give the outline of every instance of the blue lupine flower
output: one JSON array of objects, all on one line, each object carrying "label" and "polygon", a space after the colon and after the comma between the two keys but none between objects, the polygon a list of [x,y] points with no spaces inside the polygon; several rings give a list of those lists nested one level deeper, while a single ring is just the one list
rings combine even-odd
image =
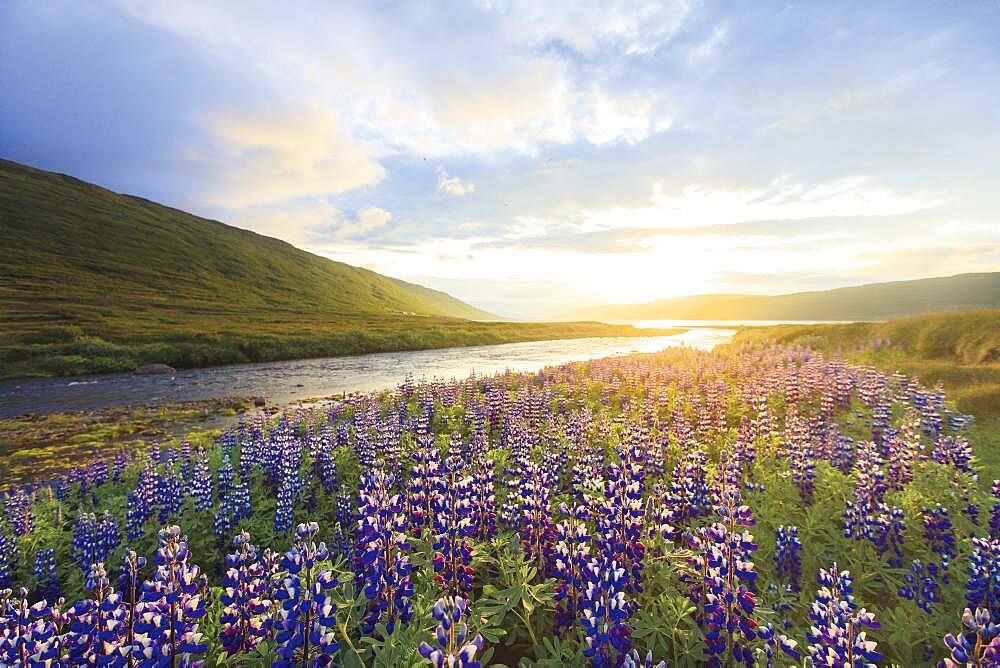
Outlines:
[{"label": "blue lupine flower", "polygon": [[863,629],[878,629],[879,625],[874,614],[862,608],[858,609],[852,594],[852,581],[848,571],[839,571],[835,562],[830,570],[821,569],[816,577],[820,586],[808,616],[812,625],[806,636],[810,643],[808,650],[814,664],[841,667],[872,667],[883,657],[876,649],[877,643],[867,638],[867,632]]},{"label": "blue lupine flower", "polygon": [[978,607],[974,614],[969,608],[965,608],[962,618],[964,630],[957,637],[951,634],[945,635],[944,642],[952,654],[941,663],[947,668],[958,668],[966,666],[974,666],[988,668],[1000,665],[1000,624],[992,621],[990,611]]},{"label": "blue lupine flower", "polygon": [[414,590],[410,577],[412,566],[406,553],[409,549],[407,538],[407,515],[404,511],[401,495],[395,491],[395,478],[377,465],[362,479],[358,499],[357,542],[353,554],[356,589],[364,594],[369,603],[362,625],[362,632],[370,634],[378,623],[384,622],[389,633],[393,632],[396,623],[408,624],[412,616],[411,598]]},{"label": "blue lupine flower", "polygon": [[969,577],[966,587],[966,598],[969,608],[982,608],[987,610],[993,618],[1000,619],[1000,539],[980,538],[972,538],[972,552],[969,557],[968,573]]},{"label": "blue lupine flower", "polygon": [[56,564],[53,548],[37,550],[33,570],[33,574],[37,585],[35,597],[53,601],[59,600],[61,594],[56,569]]},{"label": "blue lupine flower", "polygon": [[446,474],[440,478],[435,504],[433,525],[434,535],[433,548],[435,552],[432,561],[436,582],[449,593],[455,595],[464,595],[471,591],[473,583],[472,547],[467,538],[473,534],[472,517],[472,478],[468,476],[460,454],[449,456],[445,463]]},{"label": "blue lupine flower", "polygon": [[60,654],[62,640],[53,621],[59,614],[43,600],[31,605],[27,598],[28,592],[26,588],[21,588],[19,598],[13,598],[8,590],[0,593],[0,617],[4,622],[0,627],[0,659],[6,666],[39,666],[50,665]]},{"label": "blue lupine flower", "polygon": [[209,466],[208,459],[203,451],[199,451],[197,458],[194,461],[190,484],[191,494],[194,500],[194,506],[197,511],[207,511],[213,506],[213,481]]},{"label": "blue lupine flower", "polygon": [[0,592],[11,585],[11,574],[15,564],[16,549],[17,545],[15,536],[6,534],[0,529]]},{"label": "blue lupine flower", "polygon": [[267,553],[261,558],[256,547],[249,542],[249,534],[243,531],[233,539],[237,552],[226,556],[227,569],[223,579],[220,599],[224,607],[220,616],[220,641],[228,654],[238,654],[251,651],[270,631],[269,615],[272,605],[271,597],[273,592],[272,574],[267,564],[274,562],[274,557]]},{"label": "blue lupine flower", "polygon": [[912,562],[910,570],[904,577],[904,583],[899,592],[899,596],[913,601],[928,614],[933,614],[933,604],[940,601],[940,585],[938,581],[940,570],[934,562],[926,564],[917,559]]},{"label": "blue lupine flower", "polygon": [[33,529],[33,517],[31,500],[24,490],[18,489],[8,495],[5,500],[5,509],[8,521],[13,529],[14,536],[23,536],[29,534]]},{"label": "blue lupine flower", "polygon": [[775,548],[775,566],[777,578],[785,582],[794,593],[800,591],[801,565],[801,554],[802,548],[797,527],[780,525],[777,529]]},{"label": "blue lupine flower", "polygon": [[335,615],[337,607],[327,592],[337,586],[337,580],[330,568],[319,565],[329,559],[329,553],[324,543],[315,544],[314,539],[319,530],[318,523],[312,522],[298,525],[295,532],[295,542],[281,563],[287,573],[275,590],[275,598],[282,605],[274,622],[279,659],[274,663],[275,668],[294,668],[298,666],[330,666],[339,647],[334,630],[336,623]]},{"label": "blue lupine flower", "polygon": [[433,607],[432,615],[438,622],[435,632],[436,648],[423,641],[419,646],[418,651],[421,656],[429,661],[434,668],[480,668],[481,664],[475,658],[476,652],[481,652],[484,646],[483,638],[479,635],[469,641],[467,624],[463,620],[469,613],[467,600],[461,597],[446,596],[438,600]]},{"label": "blue lupine flower", "polygon": [[624,592],[627,580],[625,569],[605,557],[599,557],[591,560],[587,565],[585,573],[586,582],[583,598],[580,605],[581,613],[580,621],[584,631],[586,647],[583,652],[586,657],[590,658],[595,668],[607,668],[620,665],[624,657],[632,648],[631,629],[626,622],[629,614]]},{"label": "blue lupine flower", "polygon": [[135,642],[141,645],[140,652],[158,663],[165,660],[169,666],[178,661],[180,666],[197,666],[194,656],[205,652],[208,646],[201,642],[202,636],[198,629],[198,620],[204,616],[207,591],[207,583],[198,566],[189,563],[190,554],[186,538],[181,536],[179,526],[169,526],[159,531],[159,546],[152,561],[156,568],[152,579],[142,583],[141,603],[138,607],[134,626]]}]

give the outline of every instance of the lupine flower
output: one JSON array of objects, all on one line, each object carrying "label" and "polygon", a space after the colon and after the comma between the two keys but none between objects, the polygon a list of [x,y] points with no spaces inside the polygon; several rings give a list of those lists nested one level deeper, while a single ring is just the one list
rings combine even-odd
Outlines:
[{"label": "lupine flower", "polygon": [[777,579],[785,581],[791,591],[796,592],[800,591],[801,565],[801,555],[802,545],[799,539],[798,527],[792,526],[782,526],[777,527],[775,549],[775,566]]},{"label": "lupine flower", "polygon": [[269,631],[269,622],[267,615],[272,605],[270,598],[272,594],[271,574],[265,565],[269,558],[260,559],[257,548],[249,542],[249,534],[244,530],[233,539],[237,552],[226,556],[227,569],[223,578],[220,599],[224,606],[220,618],[220,641],[228,654],[238,654],[251,651]]},{"label": "lupine flower", "polygon": [[642,591],[641,578],[645,546],[642,542],[645,510],[643,501],[645,474],[641,453],[634,447],[619,449],[620,464],[609,464],[606,468],[603,490],[603,501],[595,511],[597,530],[597,547],[607,558],[617,562],[627,573],[625,593],[632,597]]},{"label": "lupine flower", "polygon": [[496,480],[495,465],[493,461],[484,456],[474,464],[474,468],[471,495],[471,519],[473,530],[473,537],[481,541],[487,541],[495,535],[497,530],[497,516],[495,486]]},{"label": "lupine flower", "polygon": [[809,642],[808,650],[814,664],[838,667],[874,667],[882,657],[876,650],[877,642],[868,639],[866,629],[878,629],[879,625],[874,614],[862,608],[858,610],[852,594],[852,581],[848,571],[839,571],[835,562],[830,570],[820,569],[817,579],[820,586],[808,615],[812,625],[807,635]]},{"label": "lupine flower", "polygon": [[990,536],[995,539],[1000,539],[1000,479],[993,481],[991,491],[995,501],[991,511],[990,525]]},{"label": "lupine flower", "polygon": [[561,521],[555,525],[555,534],[554,563],[553,574],[559,581],[555,590],[556,612],[556,632],[574,625],[578,616],[586,582],[587,568],[590,561],[590,548],[588,531],[585,523],[578,518]]},{"label": "lupine flower", "polygon": [[394,477],[377,467],[364,476],[358,499],[357,544],[354,550],[354,567],[356,588],[363,592],[370,603],[361,628],[364,633],[371,633],[379,622],[385,622],[388,632],[392,633],[396,623],[407,624],[412,616],[412,606],[410,602],[413,592],[410,574],[412,567],[406,554],[409,548],[407,540],[407,516],[403,509],[401,496],[394,491]]},{"label": "lupine flower", "polygon": [[53,548],[37,550],[33,570],[33,574],[37,583],[36,598],[42,598],[55,601],[62,597],[56,571],[56,565]]},{"label": "lupine flower", "polygon": [[757,577],[751,553],[757,549],[752,535],[742,527],[752,527],[755,523],[750,507],[742,504],[738,489],[728,486],[723,489],[717,512],[721,521],[699,530],[692,543],[698,553],[690,561],[701,577],[701,601],[704,613],[702,623],[711,664],[741,662],[752,666],[753,656],[749,643],[756,639],[757,623],[752,617],[755,607],[755,597],[752,590]]},{"label": "lupine flower", "polygon": [[467,538],[473,534],[471,515],[472,478],[466,475],[460,454],[451,456],[445,462],[446,475],[441,478],[440,486],[437,491],[433,525],[435,533],[433,548],[435,552],[432,562],[436,581],[451,595],[465,595],[473,589],[473,570],[470,565],[472,560],[472,547]]},{"label": "lupine flower", "polygon": [[160,511],[158,519],[161,524],[165,523],[173,516],[179,513],[182,509],[186,484],[179,474],[168,471],[161,474],[158,479],[157,498]]},{"label": "lupine flower", "polygon": [[438,600],[433,607],[432,615],[438,622],[435,632],[436,648],[422,641],[417,652],[435,668],[480,668],[480,662],[475,659],[475,655],[483,649],[484,643],[482,636],[478,635],[470,641],[468,637],[468,626],[463,620],[469,613],[467,600],[461,597],[446,596]]},{"label": "lupine flower", "polygon": [[200,512],[209,510],[212,506],[213,502],[213,483],[207,457],[201,450],[194,461],[190,488],[194,503],[195,509]]},{"label": "lupine flower", "polygon": [[972,467],[973,451],[968,441],[965,437],[943,436],[936,441],[934,449],[931,454],[931,459],[941,464],[949,466],[960,472],[975,475]]},{"label": "lupine flower", "polygon": [[13,569],[16,552],[16,539],[13,535],[9,536],[0,529],[0,592],[11,585],[11,573]]},{"label": "lupine flower", "polygon": [[152,562],[157,567],[151,580],[142,584],[142,601],[134,623],[135,641],[141,645],[141,652],[155,661],[164,661],[168,665],[197,666],[193,656],[204,653],[207,648],[198,629],[198,620],[204,616],[207,583],[198,566],[188,563],[190,557],[186,537],[181,536],[179,526],[169,526],[159,531],[159,545]]},{"label": "lupine flower", "polygon": [[660,661],[654,665],[651,651],[646,654],[645,659],[641,658],[637,650],[633,649],[624,657],[624,663],[622,664],[624,668],[667,668],[666,661]]},{"label": "lupine flower", "polygon": [[420,435],[417,441],[421,443],[413,456],[415,463],[410,473],[409,490],[407,501],[410,518],[410,527],[418,537],[424,528],[432,523],[434,507],[437,502],[436,497],[441,486],[442,469],[439,452],[431,436]]},{"label": "lupine flower", "polygon": [[972,552],[969,557],[968,573],[969,577],[966,587],[966,599],[970,608],[985,608],[993,617],[1000,618],[1000,540],[985,538],[972,538]]},{"label": "lupine flower", "polygon": [[763,654],[765,668],[773,668],[779,652],[797,660],[801,658],[801,653],[798,648],[798,642],[782,634],[777,633],[772,623],[757,627],[757,636],[764,641],[764,647],[758,652]]},{"label": "lupine flower", "polygon": [[288,479],[279,486],[276,497],[277,501],[274,528],[275,533],[285,533],[292,529],[293,521],[293,485]]},{"label": "lupine flower", "polygon": [[519,530],[526,561],[536,569],[539,578],[547,577],[551,556],[553,536],[552,508],[551,501],[556,486],[552,474],[534,462],[526,462],[523,470],[519,472],[520,477],[518,487],[514,496],[518,504],[517,526]]},{"label": "lupine flower", "polygon": [[86,575],[94,564],[106,561],[109,555],[121,543],[116,521],[110,514],[106,512],[99,523],[94,513],[80,513],[73,528],[73,538],[71,550],[72,558]]},{"label": "lupine flower", "polygon": [[85,586],[94,598],[78,601],[66,614],[72,620],[68,641],[70,665],[127,666],[132,652],[129,618],[131,612],[127,607],[121,595],[112,588],[103,563],[96,563],[86,577]]},{"label": "lupine flower", "polygon": [[932,509],[925,509],[923,513],[924,537],[930,550],[938,557],[939,566],[943,572],[943,582],[948,583],[947,572],[949,568],[951,559],[955,556],[956,544],[955,532],[949,517],[947,509],[940,505]]},{"label": "lupine flower", "polygon": [[58,634],[53,620],[58,613],[43,600],[31,605],[27,600],[28,590],[21,587],[19,599],[12,598],[9,590],[0,593],[0,617],[5,623],[0,626],[0,658],[7,666],[40,666],[49,665],[59,656],[62,638]]},{"label": "lupine flower", "polygon": [[957,636],[951,634],[945,635],[944,642],[952,654],[941,663],[947,668],[958,668],[966,666],[989,668],[1000,665],[1000,625],[991,620],[991,613],[987,609],[977,608],[974,613],[967,607],[962,616],[964,630]]},{"label": "lupine flower", "polygon": [[940,585],[938,581],[940,571],[937,565],[933,562],[926,564],[917,559],[912,562],[910,571],[904,577],[904,583],[898,593],[902,597],[913,601],[928,614],[932,614],[934,604],[940,601]]},{"label": "lupine flower", "polygon": [[295,533],[295,542],[281,563],[287,574],[276,589],[275,598],[282,603],[278,616],[274,621],[279,658],[274,664],[275,668],[294,668],[298,666],[329,666],[339,647],[334,630],[336,623],[335,615],[337,607],[327,592],[337,586],[337,580],[330,569],[319,565],[329,559],[329,553],[324,543],[315,544],[314,539],[319,530],[318,523],[312,522],[297,525]]},{"label": "lupine flower", "polygon": [[629,614],[624,592],[627,579],[626,570],[608,558],[593,558],[588,564],[585,571],[586,585],[581,603],[581,621],[584,631],[586,645],[583,654],[590,659],[595,668],[608,668],[621,664],[624,655],[632,649],[631,629],[626,622]]},{"label": "lupine flower", "polygon": [[33,515],[31,505],[31,500],[27,494],[22,490],[19,489],[8,495],[5,501],[5,509],[8,521],[13,530],[14,536],[23,536],[29,534],[33,529]]}]

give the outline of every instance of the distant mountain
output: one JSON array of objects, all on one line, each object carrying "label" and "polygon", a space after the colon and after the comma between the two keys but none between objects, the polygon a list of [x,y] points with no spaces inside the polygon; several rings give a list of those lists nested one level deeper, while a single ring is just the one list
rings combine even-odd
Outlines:
[{"label": "distant mountain", "polygon": [[852,287],[777,295],[713,294],[680,297],[639,304],[606,305],[577,309],[565,316],[572,319],[594,319],[616,321],[671,319],[722,320],[750,319],[759,320],[882,320],[902,316],[950,310],[1000,307],[1000,272],[959,274],[955,276],[869,284]]},{"label": "distant mountain", "polygon": [[240,309],[265,309],[307,311],[332,317],[351,314],[414,314],[490,320],[496,317],[443,293],[312,254],[284,242],[135,197],[118,194],[73,178],[0,160],[0,242],[7,251],[0,256],[0,305],[5,309],[36,311],[62,307],[77,310],[169,308],[229,312]]}]

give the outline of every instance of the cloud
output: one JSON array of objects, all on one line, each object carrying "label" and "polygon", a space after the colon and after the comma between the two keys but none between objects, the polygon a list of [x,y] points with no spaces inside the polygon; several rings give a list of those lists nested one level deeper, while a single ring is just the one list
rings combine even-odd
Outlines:
[{"label": "cloud", "polygon": [[205,185],[204,196],[207,204],[232,208],[294,199],[300,197],[333,194],[360,187],[377,184],[386,172],[377,161],[377,151],[370,145],[359,141],[343,131],[335,115],[319,110],[298,110],[256,114],[241,112],[213,117],[208,124],[216,141],[212,151],[192,151],[191,158],[213,164],[214,177]]},{"label": "cloud", "polygon": [[438,178],[438,191],[447,194],[457,196],[462,196],[470,193],[475,190],[475,184],[468,181],[464,181],[460,178],[456,176],[449,176],[445,169],[442,167],[438,169],[439,180]]}]

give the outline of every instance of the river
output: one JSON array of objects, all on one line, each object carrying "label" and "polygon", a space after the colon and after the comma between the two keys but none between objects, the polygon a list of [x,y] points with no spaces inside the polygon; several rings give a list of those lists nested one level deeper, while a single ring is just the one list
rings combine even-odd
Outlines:
[{"label": "river", "polygon": [[730,339],[736,330],[700,326],[673,336],[590,338],[370,354],[354,356],[221,366],[180,371],[173,375],[155,375],[115,374],[8,381],[0,382],[0,420],[28,413],[45,414],[54,412],[99,410],[107,407],[145,404],[149,405],[232,396],[262,396],[271,404],[286,404],[310,398],[328,396],[344,392],[371,391],[398,386],[408,374],[416,378],[463,378],[472,373],[486,375],[506,370],[531,371],[550,365],[634,352],[651,352],[682,345],[706,349]]}]

